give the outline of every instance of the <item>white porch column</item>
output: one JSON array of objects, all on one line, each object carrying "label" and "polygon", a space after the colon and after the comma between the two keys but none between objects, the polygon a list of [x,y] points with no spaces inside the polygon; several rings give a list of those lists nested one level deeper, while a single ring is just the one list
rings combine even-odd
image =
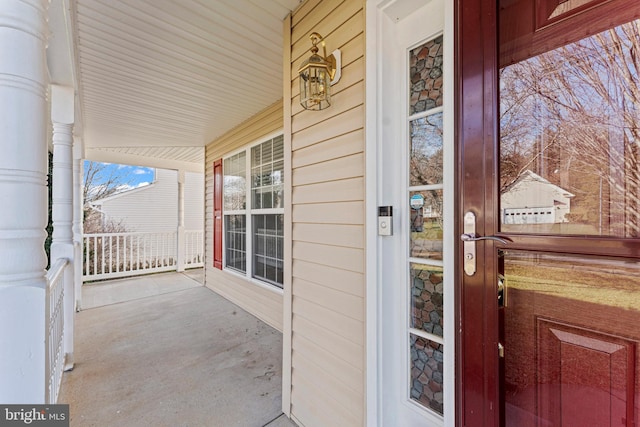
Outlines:
[{"label": "white porch column", "polygon": [[[52,217],[53,223],[53,231],[51,249],[51,266],[60,258],[67,258],[71,263],[73,272],[74,254],[73,231],[73,134],[74,112],[74,89],[70,87],[51,85],[51,117],[53,125]],[[74,275],[65,275],[64,286],[64,340],[65,370],[73,369],[73,348],[74,328],[75,296]]]},{"label": "white porch column", "polygon": [[81,289],[82,285],[83,265],[83,216],[84,212],[83,187],[83,164],[84,160],[83,141],[79,138],[74,138],[73,153],[73,216],[74,263],[75,304],[75,311],[81,311],[82,295]]},{"label": "white porch column", "polygon": [[46,287],[45,270],[47,263],[44,246],[47,217],[47,104],[46,99],[47,79],[45,54],[47,26],[46,21],[48,0],[1,0],[0,5],[0,140],[3,146],[0,161],[0,283],[0,402],[45,404],[45,303]]},{"label": "white porch column", "polygon": [[184,202],[185,172],[182,170],[178,170],[178,219],[177,242],[177,271],[182,273],[185,269],[186,244],[185,239],[184,214]]}]

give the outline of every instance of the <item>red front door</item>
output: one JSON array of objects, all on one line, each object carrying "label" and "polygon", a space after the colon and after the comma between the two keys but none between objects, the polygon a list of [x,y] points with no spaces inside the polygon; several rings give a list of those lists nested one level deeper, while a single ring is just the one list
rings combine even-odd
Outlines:
[{"label": "red front door", "polygon": [[457,424],[468,426],[631,426],[640,424],[640,192],[640,2],[618,0],[467,0],[458,2],[458,130],[461,198],[458,211],[459,231],[465,240],[459,243],[458,299],[460,330],[457,345]]}]

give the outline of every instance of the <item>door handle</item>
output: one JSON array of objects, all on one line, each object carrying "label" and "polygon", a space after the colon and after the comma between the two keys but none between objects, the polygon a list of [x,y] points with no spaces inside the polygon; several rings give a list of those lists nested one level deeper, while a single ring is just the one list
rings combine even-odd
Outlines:
[{"label": "door handle", "polygon": [[462,241],[467,242],[473,242],[485,240],[490,240],[497,241],[505,245],[509,243],[509,241],[497,236],[480,236],[474,233],[465,233],[460,236],[460,237]]},{"label": "door handle", "polygon": [[464,258],[464,271],[469,276],[473,276],[476,271],[476,242],[486,240],[496,241],[505,245],[509,243],[509,241],[497,236],[479,236],[476,232],[476,215],[470,211],[464,215],[463,233],[460,237],[463,242]]}]

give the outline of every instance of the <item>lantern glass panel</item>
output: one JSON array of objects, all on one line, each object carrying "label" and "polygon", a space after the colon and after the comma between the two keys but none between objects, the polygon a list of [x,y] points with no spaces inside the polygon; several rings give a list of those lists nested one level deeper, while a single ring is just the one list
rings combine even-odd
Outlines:
[{"label": "lantern glass panel", "polygon": [[304,108],[312,110],[321,110],[331,105],[330,91],[330,77],[328,71],[325,66],[315,66],[311,65],[300,74],[300,102]]}]

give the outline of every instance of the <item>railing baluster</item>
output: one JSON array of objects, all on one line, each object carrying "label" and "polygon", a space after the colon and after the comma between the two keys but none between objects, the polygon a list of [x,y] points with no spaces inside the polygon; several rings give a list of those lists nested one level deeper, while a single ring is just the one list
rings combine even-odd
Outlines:
[{"label": "railing baluster", "polygon": [[133,236],[129,236],[130,251],[129,264],[129,271],[133,271]]},{"label": "railing baluster", "polygon": [[108,268],[109,273],[112,273],[113,265],[113,252],[112,237],[114,236],[109,235],[108,238],[108,243],[109,241],[108,248],[108,258],[107,262]]},{"label": "railing baluster", "polygon": [[191,243],[192,237],[190,233],[185,233],[185,245],[186,243],[185,250],[185,256],[186,264],[191,264],[192,262],[192,252]]},{"label": "railing baluster", "polygon": [[93,240],[94,240],[93,245],[93,255],[94,267],[93,271],[94,275],[97,275],[98,274],[97,265],[98,251],[97,246],[97,236],[95,236]]},{"label": "railing baluster", "polygon": [[105,262],[105,255],[104,251],[105,243],[104,236],[103,236],[98,240],[100,240],[101,256],[100,265],[101,263],[101,273],[104,274],[105,274],[104,268]]},{"label": "railing baluster", "polygon": [[116,272],[119,272],[120,270],[120,242],[121,236],[116,236]]},{"label": "railing baluster", "polygon": [[84,238],[83,236],[83,242],[85,251],[85,258],[83,264],[83,271],[85,276],[89,276],[89,271],[90,261],[89,254],[90,238],[85,236]]}]

